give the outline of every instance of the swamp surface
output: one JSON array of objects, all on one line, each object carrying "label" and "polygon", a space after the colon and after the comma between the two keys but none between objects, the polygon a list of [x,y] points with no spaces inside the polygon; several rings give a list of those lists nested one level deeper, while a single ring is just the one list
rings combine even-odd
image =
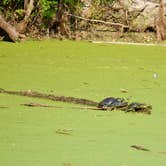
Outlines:
[{"label": "swamp surface", "polygon": [[[166,65],[166,47],[158,46],[146,46],[99,44],[94,44],[86,42],[58,41],[53,40],[49,41],[31,41],[20,43],[14,43],[0,42],[0,87],[9,90],[32,90],[46,93],[83,98],[96,101],[100,101],[106,97],[120,97],[129,98],[131,101],[144,102],[153,106],[152,115],[129,113],[125,113],[121,111],[105,111],[74,109],[77,105],[51,101],[42,99],[37,99],[6,94],[0,94],[0,165],[7,166],[102,166],[138,166],[142,165],[161,166],[165,165],[166,161]],[[64,108],[55,108],[27,107],[19,104],[30,103],[30,102],[63,107]],[[134,147],[140,146],[150,151],[145,151],[133,148]],[[128,93],[121,93],[125,89]]]}]

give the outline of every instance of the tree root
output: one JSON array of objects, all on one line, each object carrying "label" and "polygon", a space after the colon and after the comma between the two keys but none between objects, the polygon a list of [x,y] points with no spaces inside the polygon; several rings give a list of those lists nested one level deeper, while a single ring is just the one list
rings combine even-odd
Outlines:
[{"label": "tree root", "polygon": [[8,35],[10,40],[14,42],[19,41],[25,38],[25,35],[18,32],[15,27],[10,24],[7,22],[6,22],[4,18],[0,15],[0,28],[5,31]]}]

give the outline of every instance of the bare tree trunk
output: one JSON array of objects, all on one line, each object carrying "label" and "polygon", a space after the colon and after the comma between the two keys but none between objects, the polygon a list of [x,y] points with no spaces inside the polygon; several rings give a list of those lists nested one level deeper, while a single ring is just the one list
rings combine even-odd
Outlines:
[{"label": "bare tree trunk", "polygon": [[166,22],[164,14],[164,4],[163,0],[159,0],[159,11],[158,20],[156,20],[156,24],[157,38],[159,40],[165,40],[166,38]]},{"label": "bare tree trunk", "polygon": [[64,0],[58,0],[58,11],[57,11],[55,23],[57,27],[58,32],[62,35],[69,36],[69,30],[67,26],[68,17],[66,13],[67,7],[64,2]]},{"label": "bare tree trunk", "polygon": [[26,26],[27,28],[28,20],[34,7],[34,0],[24,0],[24,7],[25,15],[23,20],[19,23],[18,23],[16,27],[17,31],[21,32],[21,33],[25,32]]},{"label": "bare tree trunk", "polygon": [[16,31],[15,27],[14,27],[10,24],[4,20],[4,19],[0,14],[0,28],[4,30],[8,35],[9,37],[13,42],[18,41],[26,36],[22,35],[24,34],[21,34],[17,31]]},{"label": "bare tree trunk", "polygon": [[19,41],[20,39],[25,38],[25,35],[24,35],[20,33],[24,33],[28,23],[28,20],[34,7],[34,0],[24,0],[24,13],[25,11],[24,19],[14,27],[7,22],[6,22],[4,18],[0,15],[0,28],[4,30],[8,35],[11,40],[15,42],[15,41]]}]

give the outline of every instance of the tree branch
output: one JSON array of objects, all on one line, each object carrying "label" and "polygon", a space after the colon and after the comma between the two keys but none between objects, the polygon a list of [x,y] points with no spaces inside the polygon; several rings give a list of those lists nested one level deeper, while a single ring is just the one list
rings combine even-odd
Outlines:
[{"label": "tree branch", "polygon": [[25,15],[23,20],[19,23],[18,23],[16,27],[17,31],[22,32],[24,32],[27,26],[28,22],[28,20],[34,7],[33,3],[34,5],[34,0],[24,0],[24,5]]},{"label": "tree branch", "polygon": [[125,28],[129,28],[129,26],[119,23],[114,23],[106,21],[94,19],[90,19],[75,15],[71,14],[70,14],[66,12],[67,15],[73,17],[87,21],[97,23],[101,23],[113,26],[116,26]]}]

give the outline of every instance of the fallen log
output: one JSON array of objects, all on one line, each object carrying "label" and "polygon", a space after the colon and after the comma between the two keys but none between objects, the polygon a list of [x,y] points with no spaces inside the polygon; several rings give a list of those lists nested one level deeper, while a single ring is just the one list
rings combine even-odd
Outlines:
[{"label": "fallen log", "polygon": [[24,96],[37,98],[46,99],[54,101],[58,101],[71,103],[78,104],[93,106],[97,106],[98,104],[99,103],[91,100],[79,98],[66,96],[58,96],[51,94],[46,94],[30,90],[24,91],[11,91],[5,90],[0,88],[0,93],[3,93],[15,95]]},{"label": "fallen log", "polygon": [[[31,97],[36,98],[46,99],[48,100],[65,102],[85,105],[92,106],[95,108],[90,108],[86,107],[85,109],[101,110],[105,111],[120,110],[126,112],[131,112],[140,113],[151,114],[151,112],[152,106],[144,103],[133,102],[129,103],[124,99],[122,98],[118,98],[110,97],[106,98],[100,102],[97,102],[90,100],[82,98],[73,97],[67,96],[58,96],[51,94],[47,94],[34,91],[30,90],[24,91],[13,91],[5,90],[0,88],[0,93],[4,93],[14,95]],[[48,105],[44,105],[40,104],[31,103],[29,104],[25,104],[23,105],[27,106],[36,107],[34,106],[42,107],[49,107]]]}]

